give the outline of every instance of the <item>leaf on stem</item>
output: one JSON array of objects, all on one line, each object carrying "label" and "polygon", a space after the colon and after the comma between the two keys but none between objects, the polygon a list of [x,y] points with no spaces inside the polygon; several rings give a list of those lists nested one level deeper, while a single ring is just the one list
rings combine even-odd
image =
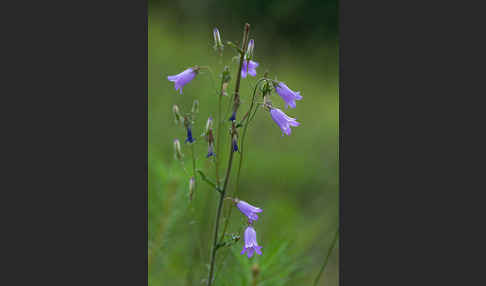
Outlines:
[{"label": "leaf on stem", "polygon": [[209,179],[203,172],[204,171],[198,170],[197,171],[200,175],[203,181],[204,181],[219,192],[221,193],[221,191],[212,180]]}]

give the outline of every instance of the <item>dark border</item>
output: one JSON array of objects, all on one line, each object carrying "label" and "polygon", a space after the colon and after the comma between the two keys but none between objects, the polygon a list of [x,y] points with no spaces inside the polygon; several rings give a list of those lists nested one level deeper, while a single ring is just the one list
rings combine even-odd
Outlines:
[{"label": "dark border", "polygon": [[9,156],[1,156],[8,170],[1,179],[9,187],[1,187],[4,192],[18,197],[13,200],[2,200],[12,207],[8,220],[13,229],[4,228],[2,233],[13,238],[9,248],[14,251],[10,258],[5,251],[3,257],[9,261],[8,276],[14,273],[13,266],[18,266],[19,273],[13,275],[13,284],[26,284],[25,279],[32,278],[38,283],[57,285],[147,285],[148,196],[148,44],[147,1],[87,1],[72,3],[23,3],[17,8],[4,11],[18,11],[22,14],[7,12],[15,18],[9,20],[18,30],[5,35],[5,45],[13,48],[6,54],[13,63],[9,66],[5,63],[9,76],[18,75],[18,80],[8,79],[4,82],[12,88],[4,98],[12,102],[2,104],[11,112],[4,121],[11,130],[2,129],[2,142],[12,142],[11,147],[5,148]]}]

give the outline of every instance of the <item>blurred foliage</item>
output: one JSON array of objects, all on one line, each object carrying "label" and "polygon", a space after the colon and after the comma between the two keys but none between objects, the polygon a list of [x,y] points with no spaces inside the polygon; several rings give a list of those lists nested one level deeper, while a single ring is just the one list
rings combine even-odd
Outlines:
[{"label": "blurred foliage", "polygon": [[336,40],[338,36],[338,0],[312,0],[298,1],[264,0],[228,1],[215,0],[197,1],[189,0],[175,1],[149,0],[151,9],[167,10],[176,15],[177,21],[188,21],[194,23],[208,22],[213,25],[241,26],[238,21],[245,21],[252,24],[256,28],[261,30],[265,29],[266,34],[286,40],[309,41]]},{"label": "blurred foliage", "polygon": [[[337,13],[327,16],[331,1],[245,1],[185,1],[161,2],[149,1],[149,135],[149,285],[200,285],[207,277],[210,250],[218,194],[200,180],[193,201],[189,202],[188,191],[189,178],[192,174],[189,145],[181,144],[185,158],[182,164],[174,159],[172,140],[177,138],[183,142],[185,138],[184,128],[175,125],[171,110],[173,104],[178,104],[183,111],[189,111],[194,99],[200,100],[200,111],[193,128],[196,141],[197,166],[214,179],[213,163],[205,158],[207,144],[200,136],[209,115],[216,116],[217,104],[211,72],[203,71],[185,87],[183,95],[178,95],[172,83],[165,78],[194,65],[210,65],[217,76],[224,64],[229,64],[234,78],[237,63],[230,60],[236,54],[226,46],[222,62],[212,48],[212,29],[215,25],[221,30],[223,40],[241,41],[243,24],[248,21],[252,26],[250,37],[256,40],[255,60],[261,64],[257,70],[259,77],[266,70],[304,97],[294,109],[284,109],[282,100],[274,94],[271,101],[302,124],[293,130],[291,136],[283,136],[266,111],[259,110],[249,129],[239,191],[240,198],[264,209],[255,227],[259,244],[263,246],[263,255],[249,259],[240,253],[243,243],[243,237],[232,246],[223,248],[218,252],[214,285],[307,285],[311,285],[326,255],[338,223],[338,164],[339,125],[338,74],[338,37],[331,36],[337,25]],[[324,285],[338,285],[338,260],[336,247],[320,282]],[[233,234],[242,236],[246,221],[237,210],[233,210],[227,239]],[[257,78],[250,77],[242,80],[241,86],[242,106],[241,115],[247,110],[251,85]],[[223,136],[222,157],[227,156],[229,143],[227,136]],[[235,190],[232,176],[228,190],[230,194]],[[253,280],[254,269],[259,269],[255,284]],[[228,91],[235,89],[232,80]],[[229,100],[224,98],[225,112]],[[237,153],[234,168],[240,158]],[[226,166],[226,161],[222,161],[222,171]],[[226,202],[224,215],[229,208]],[[312,20],[313,15],[321,15]]]}]

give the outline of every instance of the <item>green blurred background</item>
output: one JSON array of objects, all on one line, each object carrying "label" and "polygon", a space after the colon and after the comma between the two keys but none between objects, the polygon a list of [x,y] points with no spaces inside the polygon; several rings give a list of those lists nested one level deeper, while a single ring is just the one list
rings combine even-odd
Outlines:
[{"label": "green blurred background", "polygon": [[[302,124],[293,129],[291,136],[284,136],[265,110],[259,110],[247,133],[244,164],[242,169],[239,198],[262,208],[264,211],[254,226],[264,255],[250,258],[239,254],[242,248],[245,219],[237,210],[233,210],[228,233],[242,235],[241,240],[231,247],[225,247],[218,252],[214,285],[311,285],[319,270],[330,246],[339,221],[338,151],[339,145],[339,105],[338,18],[337,1],[212,1],[149,1],[148,17],[149,119],[149,285],[204,285],[207,274],[218,195],[200,180],[193,201],[189,201],[188,184],[191,173],[190,149],[188,145],[182,144],[185,159],[183,165],[174,159],[172,143],[175,137],[184,142],[185,130],[175,124],[171,110],[173,104],[178,104],[183,111],[189,111],[194,99],[200,100],[200,110],[194,128],[198,167],[214,178],[213,164],[205,158],[208,144],[200,137],[208,116],[216,117],[217,101],[210,74],[204,70],[191,82],[185,86],[183,95],[178,95],[167,76],[176,74],[193,65],[210,65],[217,77],[223,65],[213,49],[212,28],[219,27],[223,41],[241,41],[244,22],[251,23],[250,38],[255,39],[255,61],[259,62],[257,78],[248,77],[241,82],[242,105],[239,116],[245,112],[249,103],[250,85],[268,69],[271,79],[276,77],[303,96],[296,109],[284,109],[282,100],[274,93],[271,101]],[[335,246],[319,285],[338,285],[338,247]],[[229,64],[234,81],[237,63],[231,60],[235,52],[226,46],[223,57],[224,64]],[[228,136],[224,136],[222,156],[227,156]],[[258,267],[260,271],[254,284],[252,273],[252,267]],[[231,194],[234,190],[234,176],[227,191]],[[228,90],[234,91],[233,80]],[[229,98],[224,98],[225,111]],[[221,163],[222,169],[226,167],[226,160]],[[235,154],[235,164],[239,159],[239,154]]]}]

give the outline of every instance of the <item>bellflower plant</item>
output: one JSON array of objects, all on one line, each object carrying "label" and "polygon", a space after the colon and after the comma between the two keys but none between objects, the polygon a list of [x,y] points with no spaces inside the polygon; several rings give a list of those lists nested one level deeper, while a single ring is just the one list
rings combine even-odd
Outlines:
[{"label": "bellflower plant", "polygon": [[178,90],[182,95],[182,88],[188,83],[193,80],[196,75],[197,75],[199,68],[195,67],[196,68],[189,68],[180,73],[176,75],[170,76],[167,77],[169,81],[171,81],[175,83],[175,90]]},{"label": "bellflower plant", "polygon": [[258,245],[256,237],[256,233],[255,229],[251,226],[248,226],[245,231],[244,235],[244,239],[245,243],[243,249],[240,254],[244,254],[246,251],[248,258],[251,258],[255,252],[260,255],[262,255],[261,248],[263,247]]},{"label": "bellflower plant", "polygon": [[[200,141],[193,137],[193,132],[199,111],[207,108],[199,108],[199,99],[194,99],[192,108],[186,113],[182,112],[181,104],[172,106],[176,124],[183,121],[186,133],[185,148],[191,148],[192,174],[189,181],[189,197],[191,201],[200,180],[204,181],[210,188],[215,190],[219,196],[214,225],[214,233],[212,241],[207,284],[211,286],[214,281],[215,262],[218,249],[225,247],[229,247],[236,242],[239,235],[231,234],[232,239],[228,242],[226,233],[229,228],[230,218],[234,205],[248,220],[249,225],[244,232],[244,246],[241,254],[246,253],[249,259],[256,253],[262,255],[261,248],[256,241],[256,232],[253,225],[257,221],[263,210],[246,202],[226,196],[232,171],[236,168],[236,180],[233,194],[237,195],[239,186],[241,168],[245,152],[245,139],[249,125],[255,118],[259,110],[265,107],[269,110],[271,117],[282,130],[283,135],[291,135],[291,127],[295,127],[301,124],[294,118],[288,116],[278,108],[273,106],[270,98],[274,90],[283,99],[286,107],[296,108],[295,101],[303,99],[299,92],[294,92],[283,83],[270,79],[267,72],[252,85],[252,90],[249,96],[240,95],[240,82],[249,75],[256,77],[259,63],[253,60],[254,55],[255,43],[253,39],[249,40],[250,24],[245,24],[241,46],[228,42],[222,43],[220,32],[217,28],[213,28],[214,47],[220,58],[223,69],[219,75],[220,81],[219,88],[215,87],[217,98],[217,112],[214,122],[215,127],[213,130],[213,117],[209,117],[201,136],[207,140],[208,146],[207,153],[201,156],[212,157],[213,164],[205,164],[214,174],[214,178],[197,167],[197,157],[195,146]],[[174,82],[175,89],[181,94],[184,86],[194,79],[200,69],[207,68],[213,78],[213,84],[215,79],[212,69],[206,66],[193,66],[176,75],[168,76],[168,80]],[[222,63],[223,59],[222,54],[224,45],[234,48],[239,60],[239,65],[233,68]],[[180,144],[177,139],[174,143],[175,158],[184,164],[184,160],[190,156],[183,157]],[[223,203],[228,199],[234,202],[223,215]],[[220,173],[221,161],[227,159],[227,166],[224,173]],[[230,152],[221,152],[222,143],[229,145]],[[231,109],[230,121],[225,119]],[[236,77],[230,76],[230,71],[235,71]],[[257,100],[257,94],[263,96],[263,100]],[[227,112],[223,112],[223,104],[228,107]],[[240,118],[240,108],[246,109]],[[235,89],[231,94],[228,90],[230,86]],[[239,160],[238,164],[231,163],[235,160]],[[220,221],[224,216],[224,226]],[[223,140],[223,136],[227,136],[227,140]],[[207,96],[207,92],[200,95]],[[206,99],[200,102],[208,102]]]},{"label": "bellflower plant", "polygon": [[285,104],[286,108],[290,107],[295,109],[296,105],[295,100],[300,100],[303,98],[300,94],[300,92],[295,92],[288,88],[288,87],[285,83],[281,82],[279,82],[279,83],[275,85],[275,89],[278,94],[285,102]]}]

